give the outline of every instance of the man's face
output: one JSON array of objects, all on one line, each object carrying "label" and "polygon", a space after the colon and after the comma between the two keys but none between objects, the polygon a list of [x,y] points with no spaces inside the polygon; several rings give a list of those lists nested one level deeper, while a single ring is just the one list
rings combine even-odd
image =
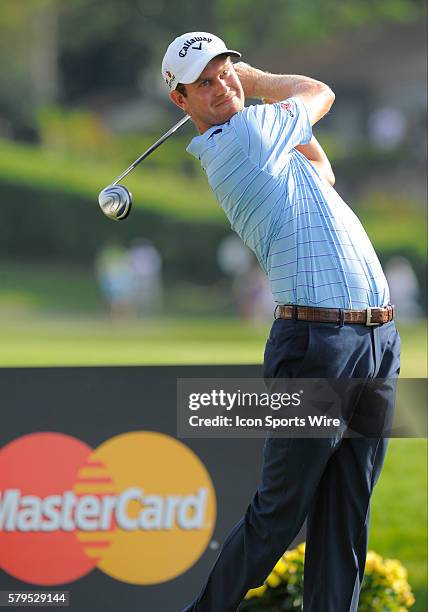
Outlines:
[{"label": "man's face", "polygon": [[190,116],[201,134],[214,125],[225,123],[237,112],[243,109],[245,97],[242,86],[229,57],[219,56],[210,61],[195,83],[186,85],[187,98],[175,90],[170,95],[172,100]]}]

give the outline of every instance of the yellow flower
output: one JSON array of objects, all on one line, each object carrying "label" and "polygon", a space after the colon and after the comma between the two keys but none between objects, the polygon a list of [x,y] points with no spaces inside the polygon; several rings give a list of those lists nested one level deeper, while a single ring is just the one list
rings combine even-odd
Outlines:
[{"label": "yellow flower", "polygon": [[408,609],[409,608],[416,602],[415,598],[412,593],[408,593],[405,598],[405,602],[404,602]]},{"label": "yellow flower", "polygon": [[405,593],[408,589],[408,585],[406,581],[401,579],[397,579],[399,580],[393,580],[391,584],[392,589],[398,594],[400,594]]},{"label": "yellow flower", "polygon": [[245,599],[250,599],[256,597],[261,597],[265,592],[267,587],[264,583],[262,586],[249,590],[246,596],[245,595]]},{"label": "yellow flower", "polygon": [[[391,590],[395,593],[394,600],[399,612],[406,612],[416,602],[407,579],[407,571],[398,559],[384,559],[378,554],[373,551],[368,551],[366,563],[366,573],[372,575],[371,580],[378,595],[371,594],[371,604],[374,610],[384,606],[384,598],[388,593],[388,598],[393,596]],[[301,579],[302,567],[305,551],[305,543],[301,543],[297,548],[288,551],[280,558],[262,586],[250,590],[244,599],[250,599],[256,597],[262,597],[269,588],[275,589],[283,584],[295,584]],[[386,594],[382,595],[379,589]]]},{"label": "yellow flower", "polygon": [[286,573],[288,568],[288,564],[286,562],[283,557],[281,557],[275,566],[273,571],[277,573],[278,575],[283,577]]},{"label": "yellow flower", "polygon": [[398,560],[392,559],[386,559],[385,564],[386,570],[396,578],[401,579],[407,579],[407,571]]},{"label": "yellow flower", "polygon": [[366,572],[371,573],[375,571],[379,571],[383,569],[383,561],[382,557],[373,551],[368,551],[367,555],[366,564]]},{"label": "yellow flower", "polygon": [[268,577],[266,580],[266,582],[270,587],[275,588],[282,582],[280,577],[274,572],[272,572]]}]

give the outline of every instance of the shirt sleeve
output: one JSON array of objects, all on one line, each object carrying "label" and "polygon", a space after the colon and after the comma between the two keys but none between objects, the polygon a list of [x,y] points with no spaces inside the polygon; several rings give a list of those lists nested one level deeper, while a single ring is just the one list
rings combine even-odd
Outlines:
[{"label": "shirt sleeve", "polygon": [[295,146],[308,143],[312,136],[312,130],[305,105],[300,99],[293,97],[278,103],[258,105],[247,107],[235,116],[237,118],[236,125],[237,135],[243,147],[247,149],[250,159],[260,168],[272,172],[283,167],[290,153]]}]

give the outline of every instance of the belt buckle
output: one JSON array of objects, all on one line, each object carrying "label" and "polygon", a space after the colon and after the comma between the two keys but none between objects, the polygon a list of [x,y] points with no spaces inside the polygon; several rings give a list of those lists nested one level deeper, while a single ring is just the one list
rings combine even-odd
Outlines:
[{"label": "belt buckle", "polygon": [[369,307],[367,308],[366,309],[366,321],[365,325],[368,326],[375,326],[380,324],[376,322],[372,322],[372,310],[378,309],[375,307]]}]

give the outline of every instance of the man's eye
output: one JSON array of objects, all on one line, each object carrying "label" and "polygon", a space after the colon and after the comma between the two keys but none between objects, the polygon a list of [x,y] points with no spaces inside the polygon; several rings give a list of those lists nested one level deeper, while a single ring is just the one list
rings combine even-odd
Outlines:
[{"label": "man's eye", "polygon": [[201,86],[203,87],[209,84],[209,80],[205,80],[201,82],[200,85]]}]

